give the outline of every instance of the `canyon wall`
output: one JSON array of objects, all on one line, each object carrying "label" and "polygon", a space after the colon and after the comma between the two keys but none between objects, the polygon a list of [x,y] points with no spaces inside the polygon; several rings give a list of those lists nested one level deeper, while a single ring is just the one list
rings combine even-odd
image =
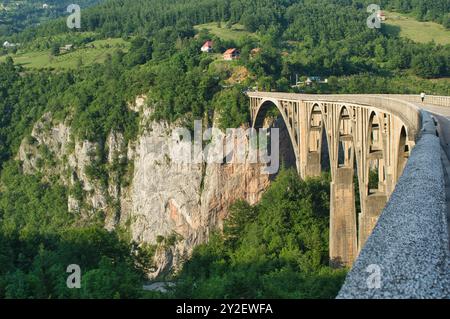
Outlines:
[{"label": "canyon wall", "polygon": [[[99,214],[103,214],[106,228],[111,230],[119,226],[126,227],[130,232],[132,239],[138,243],[148,243],[157,246],[154,272],[149,276],[154,277],[178,270],[184,260],[188,258],[196,245],[206,242],[211,232],[222,229],[224,219],[228,216],[230,205],[240,198],[252,204],[257,203],[270,183],[270,176],[259,173],[262,167],[258,164],[180,164],[171,160],[169,147],[172,137],[172,131],[176,125],[151,120],[152,108],[147,106],[144,97],[138,97],[130,108],[140,113],[140,133],[136,140],[126,143],[122,134],[115,132],[110,133],[104,145],[98,142],[76,140],[73,135],[68,120],[62,123],[54,121],[51,114],[45,114],[35,126],[30,137],[24,139],[16,158],[21,161],[24,173],[30,174],[41,172],[45,178],[56,177],[69,189],[68,210],[80,216],[79,222],[87,221]],[[104,176],[96,177],[91,173],[93,164],[99,161],[101,148],[106,158]],[[126,167],[125,174],[120,175],[116,167]],[[247,143],[246,137],[242,137],[237,143]]]}]

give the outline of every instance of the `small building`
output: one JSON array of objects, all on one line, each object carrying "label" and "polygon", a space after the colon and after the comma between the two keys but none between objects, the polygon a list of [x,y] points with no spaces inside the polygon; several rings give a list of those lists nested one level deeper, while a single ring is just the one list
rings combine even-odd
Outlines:
[{"label": "small building", "polygon": [[45,3],[42,5],[43,10],[44,9],[48,9],[49,7],[49,5]]},{"label": "small building", "polygon": [[235,48],[233,48],[226,50],[226,51],[223,55],[224,60],[226,61],[230,61],[234,60],[239,59],[240,55],[240,51],[239,50]]},{"label": "small building", "polygon": [[386,21],[386,16],[384,12],[383,11],[379,11],[377,14],[377,18],[381,21]]},{"label": "small building", "polygon": [[210,40],[209,40],[205,42],[201,48],[201,51],[205,53],[211,53],[213,50],[213,42]]},{"label": "small building", "polygon": [[5,41],[3,44],[3,47],[6,48],[12,48],[18,46],[18,44],[7,42],[9,41]]},{"label": "small building", "polygon": [[315,83],[320,84],[324,84],[328,83],[328,79],[322,79],[321,77],[317,76],[311,76],[307,78],[305,82],[305,85],[309,86]]},{"label": "small building", "polygon": [[72,51],[74,47],[73,44],[68,44],[60,48],[60,53],[64,53],[67,52]]}]

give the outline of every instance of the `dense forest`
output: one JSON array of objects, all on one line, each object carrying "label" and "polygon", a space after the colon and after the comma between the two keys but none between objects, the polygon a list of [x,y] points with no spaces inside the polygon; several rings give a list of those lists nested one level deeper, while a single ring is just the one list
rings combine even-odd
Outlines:
[{"label": "dense forest", "polygon": [[[194,25],[214,21],[231,21],[231,23],[243,23],[250,31],[267,30],[270,26],[277,25],[286,28],[290,23],[288,15],[291,10],[298,11],[301,7],[304,15],[311,14],[310,8],[314,8],[322,13],[327,11],[335,18],[329,23],[320,26],[330,28],[336,25],[332,22],[338,22],[344,11],[354,16],[349,20],[357,21],[360,13],[364,14],[364,22],[367,17],[365,8],[372,3],[379,3],[383,9],[393,9],[414,14],[418,19],[436,21],[443,24],[447,24],[450,8],[449,2],[445,0],[384,0],[380,1],[358,0],[263,0],[259,1],[243,0],[201,0],[197,1],[157,0],[137,0],[131,1],[105,0],[98,6],[89,10],[83,10],[84,31],[96,31],[109,36],[121,36],[125,34],[137,34],[150,35],[156,31],[175,24],[184,24]],[[64,31],[64,20],[44,25],[38,29],[41,35],[57,34]],[[33,37],[32,33],[26,32],[22,35]],[[343,27],[333,28],[338,32]],[[295,19],[300,20],[301,16]]]},{"label": "dense forest", "polygon": [[[4,37],[14,34],[23,30],[28,27],[38,25],[62,16],[67,13],[67,6],[73,3],[73,1],[65,0],[28,0],[24,1],[8,0],[2,0],[3,7],[0,7],[0,40]],[[100,2],[102,0],[78,0],[77,3],[82,8],[86,8]],[[44,6],[45,3],[48,6]]]},{"label": "dense forest", "polygon": [[[155,248],[131,242],[126,228],[110,232],[103,229],[105,216],[100,213],[82,222],[67,209],[67,195],[74,191],[45,176],[23,174],[15,156],[23,139],[29,137],[33,124],[47,112],[51,112],[56,122],[69,118],[74,135],[79,140],[95,141],[103,145],[110,130],[123,132],[126,140],[134,140],[139,133],[139,115],[126,106],[139,94],[147,94],[150,105],[156,105],[152,118],[172,122],[182,118],[188,123],[202,117],[211,124],[214,114],[219,114],[220,127],[236,127],[249,121],[248,102],[243,92],[252,88],[313,93],[418,93],[450,95],[450,45],[420,44],[387,32],[367,28],[367,4],[375,1],[341,0],[134,0],[106,0],[90,8],[96,1],[77,1],[83,6],[82,30],[68,30],[65,24],[63,2],[48,0],[55,10],[44,13],[33,9],[41,1],[27,1],[28,5],[14,11],[0,11],[0,39],[22,44],[19,51],[40,50],[53,57],[60,46],[68,41],[80,46],[97,39],[121,38],[130,43],[130,50],[112,49],[103,63],[80,64],[74,69],[32,69],[15,62],[18,53],[5,49],[0,55],[7,55],[0,68],[0,298],[126,298],[161,297],[143,293],[141,288]],[[198,247],[177,278],[178,286],[168,294],[172,297],[273,298],[330,298],[336,295],[345,272],[328,268],[328,182],[326,178],[301,182],[294,173],[287,171],[280,175],[258,205],[252,207],[240,201],[234,205],[224,231],[212,237],[210,243]],[[449,0],[381,0],[381,7],[410,14],[420,20],[434,21],[449,27]],[[253,36],[234,40],[224,39],[207,30],[194,27],[209,22],[218,23],[224,31],[239,23]],[[212,55],[202,54],[199,49],[209,38],[214,41],[214,55],[232,47],[241,48],[241,59],[224,65]],[[86,285],[80,290],[67,290],[65,267],[73,263],[79,263],[85,271]],[[314,75],[328,78],[328,84],[297,88],[292,87],[297,75],[304,77]],[[107,169],[103,150],[91,171],[92,178],[103,180]],[[236,69],[247,70],[246,79],[229,83]],[[250,54],[254,48],[260,48],[259,55]],[[119,166],[121,174],[131,174]]]}]

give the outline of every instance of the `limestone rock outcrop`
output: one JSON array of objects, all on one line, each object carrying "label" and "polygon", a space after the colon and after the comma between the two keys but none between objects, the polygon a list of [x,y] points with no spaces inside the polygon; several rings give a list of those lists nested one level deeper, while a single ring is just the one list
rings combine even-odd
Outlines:
[{"label": "limestone rock outcrop", "polygon": [[[30,138],[23,139],[17,158],[21,161],[24,172],[30,174],[37,172],[58,176],[61,182],[71,190],[81,188],[82,192],[69,192],[68,205],[69,211],[87,218],[100,211],[105,214],[105,227],[110,230],[120,226],[128,227],[134,241],[156,245],[155,270],[150,276],[154,277],[166,274],[179,268],[183,261],[187,259],[196,245],[206,242],[213,231],[220,229],[229,212],[229,206],[239,199],[243,199],[254,205],[270,183],[270,176],[262,174],[260,165],[247,163],[235,164],[190,164],[174,162],[170,157],[170,146],[174,125],[151,120],[152,109],[145,106],[145,97],[139,96],[129,109],[140,113],[141,122],[140,133],[136,140],[126,142],[122,134],[117,132],[111,132],[102,146],[99,142],[73,140],[70,125],[53,121],[51,114],[46,114],[35,126]],[[107,167],[114,167],[118,162],[134,168],[126,171],[127,176],[122,176],[114,169],[107,170],[107,185],[88,174],[89,167],[98,160],[99,148],[106,154]],[[42,163],[43,157],[52,161]],[[41,154],[44,147],[46,157]],[[247,143],[245,139],[237,143]]]}]

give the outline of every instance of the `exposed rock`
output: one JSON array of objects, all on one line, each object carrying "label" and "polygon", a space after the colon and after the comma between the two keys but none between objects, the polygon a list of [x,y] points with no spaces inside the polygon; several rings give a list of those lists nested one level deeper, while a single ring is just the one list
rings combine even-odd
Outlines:
[{"label": "exposed rock", "polygon": [[[157,270],[151,275],[154,277],[177,270],[181,263],[188,258],[195,246],[207,241],[211,231],[221,228],[229,212],[229,206],[238,199],[244,199],[253,204],[257,202],[270,182],[268,175],[262,175],[260,164],[189,164],[172,161],[170,155],[170,147],[172,140],[172,129],[176,126],[151,120],[152,109],[145,106],[145,98],[141,96],[129,108],[141,114],[141,133],[137,140],[126,144],[122,134],[115,132],[109,134],[104,146],[108,166],[107,187],[103,187],[100,182],[87,175],[88,167],[98,160],[100,143],[86,141],[71,141],[70,127],[65,124],[52,124],[51,114],[46,114],[34,127],[32,141],[24,140],[18,154],[26,174],[39,171],[37,163],[40,157],[38,148],[46,145],[57,161],[47,173],[59,175],[62,182],[69,187],[81,186],[84,195],[82,199],[70,195],[68,199],[69,211],[88,217],[92,212],[105,211],[105,227],[110,230],[120,225],[129,225],[133,240],[158,245],[155,261]],[[134,166],[133,176],[121,176],[112,167],[129,164]],[[129,185],[121,185],[121,178],[129,178]],[[247,143],[246,137],[237,143]]]},{"label": "exposed rock", "polygon": [[[42,170],[43,168],[45,157],[50,157],[53,162],[61,161],[66,153],[66,148],[70,139],[70,127],[63,123],[53,124],[51,113],[46,113],[34,126],[30,137],[23,140],[19,149],[17,159],[23,163],[22,166],[24,173],[31,173]],[[63,169],[63,165],[57,165],[57,168]],[[60,175],[63,171],[59,171]]]},{"label": "exposed rock", "polygon": [[[170,248],[172,263],[163,262],[163,254],[158,254],[159,267],[155,275],[166,272],[166,267],[178,266],[182,260],[188,256],[196,245],[206,242],[211,231],[222,227],[223,221],[228,215],[230,205],[238,199],[244,199],[253,204],[257,202],[269,184],[269,176],[260,174],[261,166],[254,164],[181,164],[170,160],[170,146],[172,128],[166,124],[153,122],[150,129],[139,138],[136,147],[135,168],[131,194],[131,205],[128,209],[128,218],[132,219],[131,228],[134,241],[155,243],[158,236],[166,238],[175,233],[180,236],[174,247]],[[122,209],[122,215],[126,210]]]}]

